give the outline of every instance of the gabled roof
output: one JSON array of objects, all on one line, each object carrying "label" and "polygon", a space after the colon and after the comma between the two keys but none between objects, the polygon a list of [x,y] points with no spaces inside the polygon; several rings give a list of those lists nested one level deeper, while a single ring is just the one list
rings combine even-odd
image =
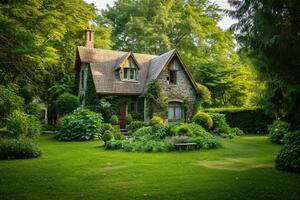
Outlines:
[{"label": "gabled roof", "polygon": [[[165,66],[172,60],[174,56],[178,56],[177,57],[184,69],[184,70],[195,89],[197,88],[196,84],[192,77],[188,71],[179,54],[176,49],[174,49],[159,56],[155,55],[144,54],[140,54],[129,52],[118,51],[99,49],[83,47],[79,46],[78,49],[78,55],[81,62],[84,63],[90,64],[93,79],[97,93],[106,94],[123,95],[138,95],[142,93],[148,81],[152,80],[157,78]],[[129,58],[131,56],[138,67],[138,82],[121,81],[117,71],[125,60]]]},{"label": "gabled roof", "polygon": [[137,61],[136,60],[136,59],[132,52],[129,52],[125,54],[120,58],[118,60],[115,67],[116,70],[120,69],[123,63],[130,57],[132,58],[136,66],[140,69],[140,68]]}]

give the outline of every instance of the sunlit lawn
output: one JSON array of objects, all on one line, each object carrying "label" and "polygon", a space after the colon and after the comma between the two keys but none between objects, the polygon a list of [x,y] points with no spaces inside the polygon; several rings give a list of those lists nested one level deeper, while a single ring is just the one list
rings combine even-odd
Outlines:
[{"label": "sunlit lawn", "polygon": [[159,153],[131,153],[119,151],[105,151],[99,141],[85,142],[58,142],[50,135],[40,137],[39,145],[44,155],[37,159],[6,161],[0,161],[0,199],[80,199],[157,199],[161,200],[188,199],[202,200],[207,199],[221,200],[246,199],[285,199],[300,199],[300,175],[278,171],[274,169],[274,158],[280,147],[269,143],[265,136],[245,136],[241,138],[223,140],[223,147],[219,149],[206,151]]}]

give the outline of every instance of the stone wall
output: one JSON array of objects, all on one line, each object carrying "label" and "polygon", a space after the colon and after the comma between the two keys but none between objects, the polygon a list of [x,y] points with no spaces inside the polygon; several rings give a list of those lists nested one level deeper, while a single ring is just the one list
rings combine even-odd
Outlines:
[{"label": "stone wall", "polygon": [[167,99],[167,101],[176,100],[182,100],[182,101],[186,100],[189,104],[189,109],[187,113],[190,115],[185,117],[190,118],[194,111],[196,98],[196,92],[193,86],[188,77],[184,71],[184,70],[181,66],[180,68],[177,72],[177,84],[175,85],[169,84],[168,77],[169,77],[169,73],[168,66],[166,66],[162,71],[158,77],[157,79],[161,85],[163,91],[165,96]]}]

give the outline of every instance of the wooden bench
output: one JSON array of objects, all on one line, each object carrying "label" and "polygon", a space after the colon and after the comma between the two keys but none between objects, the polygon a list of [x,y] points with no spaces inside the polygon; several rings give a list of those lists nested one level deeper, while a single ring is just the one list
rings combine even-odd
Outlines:
[{"label": "wooden bench", "polygon": [[196,150],[197,143],[176,143],[175,145],[175,149],[180,150],[180,151],[183,150]]}]

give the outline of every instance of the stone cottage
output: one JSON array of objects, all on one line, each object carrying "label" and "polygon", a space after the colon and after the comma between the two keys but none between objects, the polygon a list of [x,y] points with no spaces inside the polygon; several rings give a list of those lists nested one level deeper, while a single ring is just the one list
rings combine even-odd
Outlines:
[{"label": "stone cottage", "polygon": [[[126,100],[119,104],[115,114],[119,116],[119,125],[124,127],[126,123],[126,114],[139,115],[142,120],[148,120],[147,107],[146,99],[142,95],[148,83],[156,78],[161,86],[165,102],[167,105],[166,114],[164,117],[166,121],[189,120],[193,112],[196,100],[197,90],[196,84],[177,50],[173,49],[161,55],[155,55],[143,54],[94,48],[94,31],[89,28],[86,32],[86,46],[78,46],[77,50],[76,67],[79,93],[82,105],[90,105],[91,100],[99,99],[110,96],[115,97],[125,98]],[[92,89],[96,95],[90,95]],[[187,105],[185,110],[183,104]],[[93,104],[98,104],[95,100]]]}]

